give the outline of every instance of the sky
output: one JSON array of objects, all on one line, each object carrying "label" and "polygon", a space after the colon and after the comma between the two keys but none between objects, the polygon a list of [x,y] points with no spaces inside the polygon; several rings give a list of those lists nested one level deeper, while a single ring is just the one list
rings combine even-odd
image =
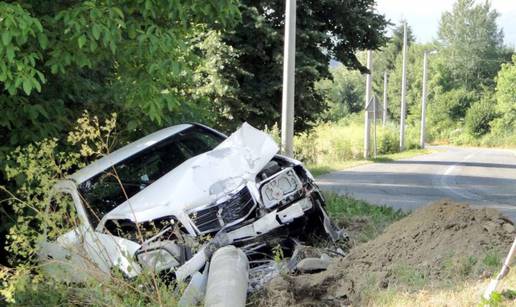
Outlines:
[{"label": "sky", "polygon": [[[422,43],[431,42],[437,35],[439,21],[442,13],[446,11],[451,11],[455,0],[377,0],[377,10],[384,15],[394,23],[398,23],[400,19],[405,18],[411,27],[416,37],[417,41]],[[516,0],[490,0],[492,8],[496,9],[500,15],[498,18],[498,24],[503,30],[505,44],[512,47],[516,47]],[[478,4],[484,0],[477,0]]]}]

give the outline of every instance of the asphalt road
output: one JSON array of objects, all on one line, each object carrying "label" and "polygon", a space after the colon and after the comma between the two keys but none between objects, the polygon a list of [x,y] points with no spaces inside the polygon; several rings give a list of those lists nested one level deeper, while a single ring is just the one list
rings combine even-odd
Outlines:
[{"label": "asphalt road", "polygon": [[383,163],[373,163],[323,175],[318,178],[318,183],[323,190],[329,190],[341,194],[348,194],[356,198],[365,200],[373,204],[386,205],[405,210],[411,210],[425,205],[434,201],[446,198],[459,202],[479,206],[497,208],[516,223],[516,151],[496,149],[451,147],[433,147],[437,152],[431,154],[418,156],[412,158]]}]

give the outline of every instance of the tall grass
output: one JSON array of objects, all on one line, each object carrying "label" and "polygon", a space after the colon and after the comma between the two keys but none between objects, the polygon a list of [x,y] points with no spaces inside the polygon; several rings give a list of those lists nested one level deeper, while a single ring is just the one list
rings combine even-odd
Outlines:
[{"label": "tall grass", "polygon": [[[336,122],[322,123],[313,128],[312,130],[295,136],[294,141],[294,153],[296,158],[307,164],[316,165],[341,162],[351,160],[362,159],[364,152],[364,125],[363,118],[360,114],[356,114]],[[377,151],[378,155],[395,153],[399,151],[399,131],[397,126],[392,123],[388,123],[384,128],[379,120],[376,129],[376,137]],[[405,146],[408,150],[418,148],[418,128],[407,127],[406,141]],[[373,139],[374,131],[372,127],[371,136],[371,148],[373,148]],[[278,133],[276,127],[270,131],[273,135]]]}]

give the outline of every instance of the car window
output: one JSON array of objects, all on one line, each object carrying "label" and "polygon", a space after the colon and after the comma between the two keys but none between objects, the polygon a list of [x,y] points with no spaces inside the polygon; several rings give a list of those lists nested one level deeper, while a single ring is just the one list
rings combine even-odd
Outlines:
[{"label": "car window", "polygon": [[57,192],[51,198],[46,217],[47,225],[47,237],[52,240],[54,240],[61,235],[66,233],[78,227],[80,222],[76,210],[73,198],[69,193]]},{"label": "car window", "polygon": [[159,142],[118,163],[105,171],[80,184],[79,190],[91,223],[95,227],[103,216],[131,197],[145,188],[190,158],[211,150],[223,141],[224,137],[203,127],[194,126]]}]

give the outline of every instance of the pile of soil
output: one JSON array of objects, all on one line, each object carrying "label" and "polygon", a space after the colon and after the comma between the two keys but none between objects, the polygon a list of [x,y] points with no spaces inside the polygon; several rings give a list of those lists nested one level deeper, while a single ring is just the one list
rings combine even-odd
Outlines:
[{"label": "pile of soil", "polygon": [[513,223],[494,209],[476,209],[464,204],[458,204],[447,201],[441,201],[419,209],[403,219],[388,226],[383,233],[375,239],[352,248],[346,257],[335,259],[328,269],[320,273],[291,276],[287,275],[279,276],[269,283],[261,297],[259,304],[264,306],[307,305],[318,305],[339,306],[351,304],[359,304],[368,292],[390,287],[399,287],[408,282],[415,282],[419,279],[424,280],[426,285],[452,280],[485,277],[489,276],[489,272],[485,272],[485,256],[498,251],[501,257],[508,251],[516,233]]}]

